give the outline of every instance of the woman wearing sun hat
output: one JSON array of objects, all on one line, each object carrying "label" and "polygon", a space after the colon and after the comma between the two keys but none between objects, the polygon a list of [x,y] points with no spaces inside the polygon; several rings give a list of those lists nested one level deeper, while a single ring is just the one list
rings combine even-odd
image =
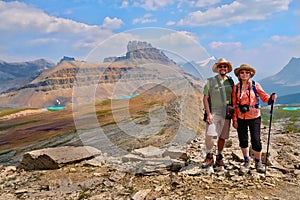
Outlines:
[{"label": "woman wearing sun hat", "polygon": [[240,173],[244,174],[248,172],[250,168],[250,160],[248,142],[248,126],[250,131],[251,143],[254,155],[255,165],[256,170],[260,173],[264,173],[266,168],[262,165],[261,156],[262,147],[260,131],[261,129],[261,116],[259,102],[259,97],[264,103],[269,103],[276,100],[276,94],[268,95],[263,89],[260,84],[250,80],[254,76],[256,72],[254,68],[247,64],[243,64],[234,70],[234,74],[238,77],[239,83],[237,83],[233,89],[232,94],[232,100],[235,111],[233,118],[233,127],[237,129],[240,147],[244,157],[244,165],[240,169]]}]

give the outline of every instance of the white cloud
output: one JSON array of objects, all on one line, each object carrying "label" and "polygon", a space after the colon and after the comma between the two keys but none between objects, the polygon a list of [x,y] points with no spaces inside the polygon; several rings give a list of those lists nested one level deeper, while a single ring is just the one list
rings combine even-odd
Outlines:
[{"label": "white cloud", "polygon": [[[15,52],[14,48],[18,48],[18,54],[22,55],[35,54],[36,56],[42,54],[51,54],[52,56],[60,54],[60,56],[66,53],[71,55],[80,54],[84,55],[93,48],[100,42],[113,35],[112,30],[120,27],[123,22],[119,19],[106,17],[103,22],[103,25],[89,25],[77,22],[73,20],[52,16],[38,9],[30,7],[24,3],[18,2],[7,2],[0,1],[0,19],[1,17],[0,30],[5,37],[6,38],[15,38],[16,42],[15,43],[7,42],[7,39],[0,38],[1,44],[7,48],[7,52],[11,51]],[[50,48],[58,48],[57,52],[46,52],[51,51]],[[3,57],[9,57],[9,55],[3,55]]]},{"label": "white cloud", "polygon": [[102,28],[103,26],[103,28],[112,30],[120,28],[123,23],[123,21],[121,19],[115,18],[106,17],[103,22]]},{"label": "white cloud", "polygon": [[147,10],[158,10],[156,9],[169,5],[167,4],[172,4],[175,2],[172,0],[137,0],[139,1],[134,1],[133,5],[136,6],[141,7]]},{"label": "white cloud", "polygon": [[172,26],[176,24],[177,23],[173,21],[169,21],[165,24],[168,26]]},{"label": "white cloud", "polygon": [[[105,58],[107,57],[116,56],[123,56],[126,54],[127,50],[126,48],[129,41],[134,40],[138,40],[140,39],[138,35],[137,34],[136,36],[134,31],[130,32],[127,32],[123,33],[115,34],[103,41],[93,41],[95,42],[87,45],[94,47],[86,56],[86,57],[81,59],[88,61],[88,62],[101,61]],[[80,47],[87,44],[87,43],[78,44],[79,48]]]},{"label": "white cloud", "polygon": [[153,46],[155,46],[170,52],[169,56],[175,60],[181,58],[185,61],[198,60],[203,60],[208,58],[209,56],[205,48],[201,46],[202,45],[198,43],[198,37],[193,34],[189,32],[185,31],[177,31],[169,30],[166,34],[160,37],[156,40],[152,42]]},{"label": "white cloud", "polygon": [[66,9],[64,12],[65,15],[69,15],[73,14],[73,11],[70,9]]},{"label": "white cloud", "polygon": [[220,0],[198,0],[195,4],[196,7],[205,7],[209,5],[213,5],[218,3],[222,1]]},{"label": "white cloud", "polygon": [[95,26],[91,26],[68,19],[53,17],[55,16],[50,16],[42,11],[35,8],[30,7],[23,3],[17,2],[11,2],[7,3],[3,2],[0,2],[0,15],[1,21],[0,26],[0,30],[18,33],[19,32],[25,33],[28,32],[47,33],[45,34],[54,33],[77,33],[89,31],[94,31],[99,27]]},{"label": "white cloud", "polygon": [[128,7],[129,3],[128,0],[124,0],[123,2],[122,0],[122,4],[121,8],[125,8]]},{"label": "white cloud", "polygon": [[186,18],[182,19],[178,22],[178,25],[183,26],[195,26],[216,25],[229,25],[239,23],[250,20],[261,20],[274,13],[288,10],[288,5],[293,0],[266,0],[262,1],[252,0],[244,1],[240,0],[236,0],[230,4],[225,4],[219,7],[214,8],[210,8],[204,11],[199,10],[195,12],[191,12]]},{"label": "white cloud", "polygon": [[24,3],[16,2],[11,2],[7,3],[3,2],[0,2],[0,15],[1,21],[0,26],[0,30],[5,31],[17,33],[32,33],[32,32],[44,34],[49,34],[53,33],[58,34],[80,34],[85,35],[89,33],[102,32],[101,28],[107,29],[111,30],[120,28],[123,23],[120,19],[116,18],[112,18],[106,17],[103,22],[103,26],[89,25],[81,23],[68,19],[51,16],[40,10],[29,6]]},{"label": "white cloud", "polygon": [[217,57],[224,57],[232,62],[234,66],[238,66],[243,63],[249,64],[256,69],[257,73],[255,76],[255,80],[259,80],[265,77],[273,75],[281,70],[289,61],[293,57],[299,57],[300,53],[299,45],[300,43],[300,35],[292,37],[274,35],[267,40],[259,46],[254,47],[250,48],[245,45],[243,45],[239,42],[231,42],[227,43],[223,42],[211,42],[209,45],[209,49],[211,53]]},{"label": "white cloud", "polygon": [[55,38],[39,38],[35,39],[28,41],[29,44],[36,45],[51,43],[58,43],[59,41],[59,39]]},{"label": "white cloud", "polygon": [[[197,41],[197,37],[190,32],[182,31],[175,31],[170,29],[158,28],[154,28],[150,27],[148,28],[132,29],[127,32],[116,34],[104,41],[99,43],[95,49],[91,52],[85,60],[89,60],[92,61],[102,59],[106,57],[113,56],[122,56],[126,54],[126,47],[129,41],[136,40],[145,41],[149,43],[154,47],[162,50],[166,52],[170,58],[176,61],[179,59],[186,61],[195,60],[201,60],[205,59],[209,57],[206,51]],[[105,51],[102,50],[105,49]]]},{"label": "white cloud", "polygon": [[213,49],[217,49],[230,50],[237,49],[241,48],[242,44],[239,42],[221,42],[213,41],[215,42],[211,42],[209,45],[210,48]]},{"label": "white cloud", "polygon": [[152,15],[150,14],[146,14],[141,18],[137,18],[133,19],[132,23],[134,24],[138,24],[139,23],[144,24],[148,23],[157,22],[157,20],[152,18],[151,19]]},{"label": "white cloud", "polygon": [[217,4],[218,3],[222,1],[220,0],[196,0],[198,1],[192,0],[194,1],[188,0],[182,0],[178,1],[168,0],[134,0],[136,1],[123,0],[122,2],[122,6],[120,7],[125,8],[131,6],[130,4],[135,7],[141,7],[145,9],[146,10],[157,10],[174,4],[178,4],[175,6],[179,9],[185,9],[186,6],[190,7],[204,7]]},{"label": "white cloud", "polygon": [[270,36],[271,43],[272,41],[275,42],[283,44],[298,44],[299,46],[300,42],[300,35],[294,37],[282,36],[275,35],[271,37]]},{"label": "white cloud", "polygon": [[161,37],[160,38],[159,43],[163,42],[164,43],[163,41],[167,41],[168,45],[169,44],[175,45],[180,47],[181,46],[184,44],[187,45],[192,43],[197,42],[197,37],[193,34],[189,32],[185,31],[178,31],[176,32],[171,32],[168,34]]}]

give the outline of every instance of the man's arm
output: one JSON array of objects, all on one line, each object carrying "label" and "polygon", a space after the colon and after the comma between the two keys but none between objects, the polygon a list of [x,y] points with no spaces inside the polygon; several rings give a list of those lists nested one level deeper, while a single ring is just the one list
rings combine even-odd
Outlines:
[{"label": "man's arm", "polygon": [[212,123],[212,116],[209,104],[209,97],[208,95],[204,95],[203,98],[203,103],[206,114],[207,112],[207,117],[206,122],[210,124]]}]

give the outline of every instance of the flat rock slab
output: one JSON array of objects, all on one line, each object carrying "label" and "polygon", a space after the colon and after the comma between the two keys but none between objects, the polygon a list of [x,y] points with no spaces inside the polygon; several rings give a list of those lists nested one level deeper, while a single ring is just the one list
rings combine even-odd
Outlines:
[{"label": "flat rock slab", "polygon": [[59,169],[60,165],[74,163],[79,162],[83,160],[89,159],[96,156],[101,155],[101,151],[93,147],[87,146],[81,146],[77,147],[71,146],[65,146],[61,147],[49,148],[31,151],[24,154],[22,158],[18,167],[22,169],[29,170],[55,169]]},{"label": "flat rock slab", "polygon": [[142,148],[133,150],[132,154],[136,154],[142,157],[147,158],[161,158],[164,151],[161,149],[157,147],[151,146],[152,145]]}]

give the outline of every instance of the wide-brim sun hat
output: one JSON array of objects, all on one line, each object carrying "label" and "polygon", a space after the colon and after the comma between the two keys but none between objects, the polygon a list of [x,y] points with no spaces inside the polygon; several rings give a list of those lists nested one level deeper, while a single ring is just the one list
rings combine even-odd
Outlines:
[{"label": "wide-brim sun hat", "polygon": [[255,72],[256,72],[254,68],[253,68],[247,64],[241,64],[243,65],[239,65],[241,66],[235,69],[234,68],[234,73],[238,78],[239,76],[239,74],[241,70],[245,70],[250,71],[250,75],[251,79],[255,74]]},{"label": "wide-brim sun hat", "polygon": [[229,62],[224,58],[221,58],[217,61],[219,62],[217,62],[213,65],[212,70],[213,72],[218,73],[218,66],[222,64],[226,64],[228,67],[228,73],[232,71],[232,64]]}]

